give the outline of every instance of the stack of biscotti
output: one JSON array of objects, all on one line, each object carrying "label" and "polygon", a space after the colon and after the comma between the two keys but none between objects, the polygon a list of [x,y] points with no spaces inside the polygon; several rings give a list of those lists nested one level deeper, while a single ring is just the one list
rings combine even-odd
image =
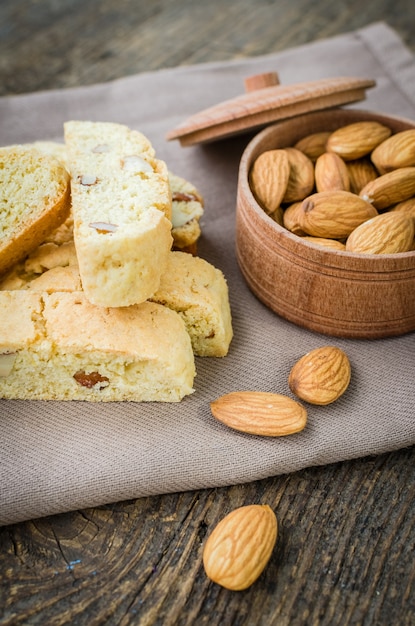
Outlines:
[{"label": "stack of biscotti", "polygon": [[[196,374],[194,356],[226,356],[233,336],[227,285],[223,273],[202,259],[170,249],[173,233],[182,235],[180,248],[195,253],[191,245],[200,235],[199,219],[203,212],[203,200],[193,185],[168,171],[164,163],[155,159],[154,151],[146,138],[120,125],[85,122],[68,122],[65,126],[67,146],[41,141],[36,147],[42,153],[54,153],[71,175],[73,205],[71,214],[54,230],[46,233],[44,242],[0,278],[0,396],[5,398],[108,401],[120,400],[147,401],[178,401],[193,391],[193,379]],[[166,254],[166,221],[171,232]],[[139,261],[133,243],[142,251]]]}]

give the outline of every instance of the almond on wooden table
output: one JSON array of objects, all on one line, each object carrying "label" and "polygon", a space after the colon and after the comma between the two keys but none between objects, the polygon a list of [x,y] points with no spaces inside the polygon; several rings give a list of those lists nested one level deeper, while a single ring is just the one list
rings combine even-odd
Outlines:
[{"label": "almond on wooden table", "polygon": [[302,400],[317,405],[327,405],[338,399],[346,390],[349,385],[351,377],[351,368],[349,359],[343,350],[335,346],[324,346],[310,351],[298,360],[291,369],[288,381],[291,391]]},{"label": "almond on wooden table", "polygon": [[231,428],[249,434],[262,436],[275,437],[290,435],[299,432],[305,428],[307,420],[307,411],[302,405],[289,397],[282,394],[258,391],[237,391],[226,394],[211,402],[210,406],[212,414],[216,419]]},{"label": "almond on wooden table", "polygon": [[220,521],[209,536],[205,544],[203,552],[203,563],[206,574],[212,581],[227,589],[236,591],[245,589],[252,585],[264,570],[271,556],[277,539],[278,529],[277,519],[272,509],[267,505],[259,505],[255,504],[241,507],[235,509]]}]

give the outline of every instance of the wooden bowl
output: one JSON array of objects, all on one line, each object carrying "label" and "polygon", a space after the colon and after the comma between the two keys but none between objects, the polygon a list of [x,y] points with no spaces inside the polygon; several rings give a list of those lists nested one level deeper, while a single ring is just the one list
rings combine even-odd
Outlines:
[{"label": "wooden bowl", "polygon": [[303,240],[272,220],[258,204],[249,186],[248,175],[254,160],[264,151],[293,145],[301,138],[313,132],[330,131],[347,124],[362,120],[375,120],[387,125],[395,132],[415,127],[415,122],[355,109],[333,109],[329,111],[314,112],[267,127],[253,138],[243,153],[239,170],[236,218],[236,255],[243,275],[252,292],[268,307],[284,318],[302,327],[324,334],[338,337],[371,339],[402,335],[415,330],[415,251],[383,255],[365,255],[322,248]]}]

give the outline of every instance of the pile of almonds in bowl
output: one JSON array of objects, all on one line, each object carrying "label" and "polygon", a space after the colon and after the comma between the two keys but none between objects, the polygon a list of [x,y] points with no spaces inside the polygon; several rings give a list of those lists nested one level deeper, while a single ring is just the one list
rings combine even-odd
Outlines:
[{"label": "pile of almonds in bowl", "polygon": [[350,123],[330,132],[323,131],[309,134],[290,147],[266,150],[256,158],[249,173],[249,184],[257,202],[271,218],[291,232],[315,244],[342,251],[365,254],[393,254],[415,250],[415,128],[394,133],[388,126],[377,121],[366,120]]}]

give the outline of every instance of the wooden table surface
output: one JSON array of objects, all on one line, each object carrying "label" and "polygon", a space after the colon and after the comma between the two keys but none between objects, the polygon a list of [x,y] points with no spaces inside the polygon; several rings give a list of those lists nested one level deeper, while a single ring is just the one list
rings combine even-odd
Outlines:
[{"label": "wooden table surface", "polygon": [[[112,624],[245,625],[409,626],[415,624],[415,469],[415,447],[387,454],[307,470],[240,486],[144,498],[22,523],[0,529],[0,625],[81,625]],[[185,0],[2,0],[0,8],[0,95],[89,84],[158,68],[209,61],[220,61],[272,52],[346,32],[379,20],[387,21],[415,53],[415,4],[409,0],[373,0],[365,3],[354,0],[336,3],[331,0],[242,0],[238,2]],[[277,513],[281,530],[271,561],[259,580],[245,592],[230,592],[208,581],[201,560],[205,537],[229,509],[257,502],[267,502]]]}]

